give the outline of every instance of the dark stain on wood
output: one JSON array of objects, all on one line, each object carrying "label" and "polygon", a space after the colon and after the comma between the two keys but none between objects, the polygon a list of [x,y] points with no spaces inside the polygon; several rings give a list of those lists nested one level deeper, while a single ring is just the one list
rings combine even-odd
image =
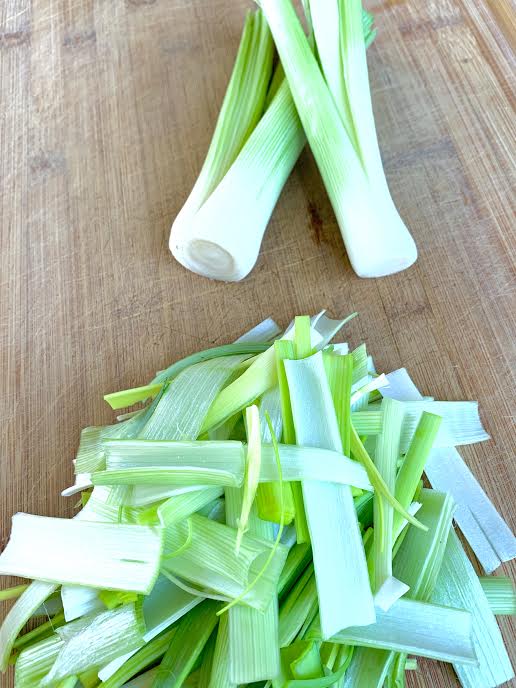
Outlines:
[{"label": "dark stain on wood", "polygon": [[319,211],[317,207],[312,201],[308,201],[307,208],[310,229],[312,238],[315,244],[320,245],[323,240],[323,221],[320,215]]}]

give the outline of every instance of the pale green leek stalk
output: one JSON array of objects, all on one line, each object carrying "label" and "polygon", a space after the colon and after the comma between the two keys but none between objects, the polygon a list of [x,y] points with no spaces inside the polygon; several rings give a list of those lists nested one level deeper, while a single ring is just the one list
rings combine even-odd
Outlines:
[{"label": "pale green leek stalk", "polygon": [[[346,626],[372,623],[375,617],[372,596],[368,578],[366,561],[350,488],[329,483],[308,483],[303,483],[303,494],[313,551],[323,638],[329,637]],[[286,372],[289,386],[297,444],[317,446],[342,452],[342,446],[331,394],[325,372],[322,353],[320,352],[308,358],[294,361],[285,361]]]},{"label": "pale green leek stalk", "polygon": [[[195,272],[219,279],[240,280],[253,266],[256,256],[248,262],[246,242],[254,240],[253,232],[247,233],[245,225],[261,205],[253,193],[249,197],[249,184],[260,167],[252,157],[242,161],[235,175],[233,164],[263,114],[268,85],[272,71],[273,45],[269,29],[261,12],[257,11],[247,17],[238,54],[207,156],[199,176],[188,199],[173,224],[170,239],[170,249],[178,261]],[[268,157],[268,151],[262,139],[253,154]],[[289,116],[285,123],[303,142],[295,125],[295,116]],[[270,206],[271,187],[264,194],[264,201]],[[235,250],[234,244],[241,236],[242,248]],[[216,231],[217,226],[228,228],[219,235]],[[289,137],[289,132],[284,130],[275,135]],[[216,219],[223,215],[226,221],[221,223]],[[234,209],[226,204],[233,199]],[[269,141],[269,145],[274,151],[274,141]],[[260,235],[256,249],[257,255],[261,239]],[[224,190],[226,186],[230,191],[229,197]],[[277,196],[273,200],[270,215]]]},{"label": "pale green leek stalk", "polygon": [[370,94],[362,22],[361,0],[341,0],[337,3],[329,3],[325,0],[312,0],[307,4],[311,12],[315,37],[322,70],[317,63],[290,0],[259,0],[271,29],[297,110],[335,212],[353,268],[361,277],[377,277],[406,269],[416,260],[417,252],[413,239],[398,214],[388,190],[379,153]]},{"label": "pale green leek stalk", "polygon": [[432,603],[460,606],[469,611],[473,619],[473,640],[478,660],[478,666],[466,666],[459,663],[454,663],[454,668],[463,688],[490,688],[514,679],[514,672],[497,623],[473,567],[465,553],[456,534],[452,531],[449,535],[443,561],[435,587],[431,595]]}]

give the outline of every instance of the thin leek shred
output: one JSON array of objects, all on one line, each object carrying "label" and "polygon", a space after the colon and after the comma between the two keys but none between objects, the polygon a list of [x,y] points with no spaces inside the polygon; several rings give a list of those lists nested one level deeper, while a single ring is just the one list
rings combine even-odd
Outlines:
[{"label": "thin leek shred", "polygon": [[223,494],[223,489],[218,487],[208,487],[181,495],[173,496],[164,502],[158,507],[157,512],[160,522],[164,527],[171,526],[176,523],[180,522],[191,515]]},{"label": "thin leek shred", "polygon": [[154,681],[153,688],[180,688],[192,670],[217,623],[216,611],[219,605],[212,601],[205,601],[180,620],[170,644],[160,664]]},{"label": "thin leek shred", "polygon": [[[227,630],[229,645],[228,655],[229,669],[225,677],[235,684],[245,683],[269,678],[277,674],[279,666],[278,619],[278,600],[274,594],[269,604],[263,613],[241,604],[235,605],[228,610],[229,625]],[[236,527],[238,515],[242,507],[244,496],[241,490],[226,489],[226,515],[228,526]],[[274,534],[273,525],[258,517],[255,506],[250,511],[249,534],[272,541]],[[280,523],[282,523],[283,491],[284,482],[278,482],[279,492]],[[275,436],[271,426],[261,432],[275,442]],[[225,615],[221,619],[222,630]],[[210,688],[217,688],[216,684]],[[218,667],[217,674],[221,673]]]},{"label": "thin leek shred", "polygon": [[[152,589],[158,574],[162,546],[160,534],[151,528],[140,526],[130,526],[108,523],[99,523],[34,516],[20,513],[13,517],[12,534],[8,545],[0,556],[0,573],[41,579],[53,583],[66,583],[138,592],[146,594]],[[65,553],[65,557],[60,556],[60,552]]]},{"label": "thin leek shred", "polygon": [[400,515],[410,523],[418,528],[425,530],[425,527],[406,510],[402,507],[389,490],[373,461],[366,450],[352,423],[351,434],[351,447],[353,456],[362,463],[368,474],[370,481],[374,488],[375,492],[385,497],[386,502],[390,504]]},{"label": "thin leek shred", "polygon": [[[312,544],[323,637],[328,637],[337,631],[350,625],[373,623],[375,617],[364,552],[350,488],[329,483],[305,483],[303,485],[303,495]],[[342,451],[342,447],[330,390],[324,368],[322,352],[305,359],[285,362],[293,413],[297,443]],[[332,528],[328,530],[328,523],[332,523]]]},{"label": "thin leek shred", "polygon": [[443,561],[431,598],[434,603],[459,606],[469,611],[473,621],[473,641],[478,661],[478,666],[466,666],[458,662],[453,665],[462,686],[466,688],[487,688],[500,685],[514,678],[514,673],[499,629],[477,576],[461,545],[457,536],[452,530],[449,534]]},{"label": "thin leek shred", "polygon": [[26,591],[29,586],[26,584],[15,586],[0,591],[0,602],[18,598],[22,593]]},{"label": "thin leek shred", "polygon": [[[405,269],[415,261],[417,252],[413,239],[398,214],[388,190],[379,152],[370,96],[362,21],[362,10],[360,0],[347,0],[330,6],[325,0],[312,0],[307,3],[311,14],[320,67],[314,56],[290,0],[261,0],[260,4],[271,29],[298,113],[334,209],[352,265],[359,276],[376,277]],[[361,218],[360,226],[355,225],[357,216]]]},{"label": "thin leek shred", "polygon": [[510,578],[506,577],[488,576],[484,576],[479,578],[483,591],[488,601],[492,612],[496,615],[516,615],[516,595],[513,582]]}]

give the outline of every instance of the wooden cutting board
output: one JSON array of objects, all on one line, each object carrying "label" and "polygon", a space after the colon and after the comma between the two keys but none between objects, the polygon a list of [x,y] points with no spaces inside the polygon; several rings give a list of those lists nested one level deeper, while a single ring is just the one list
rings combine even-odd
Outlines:
[{"label": "wooden cutting board", "polygon": [[[330,205],[310,153],[305,151],[281,197],[267,233],[256,269],[242,284],[221,284],[189,273],[174,261],[167,249],[169,227],[195,181],[211,136],[235,54],[244,15],[249,0],[3,0],[0,9],[0,142],[1,216],[0,365],[3,387],[0,403],[0,546],[7,541],[13,511],[68,516],[74,514],[74,499],[66,501],[58,493],[72,481],[72,462],[81,426],[108,423],[113,416],[102,400],[103,393],[144,383],[170,361],[196,350],[229,341],[269,314],[285,325],[293,315],[328,308],[334,315],[360,311],[347,332],[352,344],[365,340],[381,371],[405,365],[425,392],[444,399],[478,399],[491,442],[464,449],[463,455],[504,517],[515,528],[515,432],[510,420],[514,405],[514,216],[514,67],[514,6],[508,0],[370,0],[379,31],[369,57],[373,97],[385,167],[394,198],[421,251],[417,265],[401,274],[379,280],[361,280],[352,273]],[[457,686],[450,668],[423,660],[409,685],[427,688]],[[502,631],[514,654],[514,623],[501,618]]]}]

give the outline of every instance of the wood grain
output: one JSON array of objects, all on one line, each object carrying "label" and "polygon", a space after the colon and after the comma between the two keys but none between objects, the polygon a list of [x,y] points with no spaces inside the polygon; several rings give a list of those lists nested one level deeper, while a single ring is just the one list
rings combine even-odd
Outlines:
[{"label": "wood grain", "polygon": [[[3,0],[0,9],[0,147],[1,153],[0,356],[3,390],[0,400],[0,546],[8,539],[11,514],[16,511],[71,516],[74,503],[58,496],[72,478],[72,460],[81,427],[111,420],[102,393],[143,383],[171,360],[201,348],[228,341],[269,314],[285,324],[293,315],[327,308],[335,314],[360,311],[348,330],[352,343],[366,340],[382,371],[405,365],[425,392],[447,399],[478,399],[492,441],[464,450],[464,456],[504,517],[515,528],[515,436],[511,415],[514,405],[515,322],[514,273],[514,74],[514,7],[510,0],[370,0],[380,32],[369,57],[375,110],[385,165],[393,195],[418,244],[420,259],[408,272],[380,280],[359,280],[351,271],[331,209],[309,152],[304,153],[285,189],[268,230],[256,268],[243,283],[225,285],[187,273],[167,251],[168,229],[194,182],[207,147],[234,58],[245,9],[252,3],[238,0]],[[423,661],[408,683],[414,688],[457,686],[449,667]],[[499,622],[514,657],[514,623],[504,618]]]}]

